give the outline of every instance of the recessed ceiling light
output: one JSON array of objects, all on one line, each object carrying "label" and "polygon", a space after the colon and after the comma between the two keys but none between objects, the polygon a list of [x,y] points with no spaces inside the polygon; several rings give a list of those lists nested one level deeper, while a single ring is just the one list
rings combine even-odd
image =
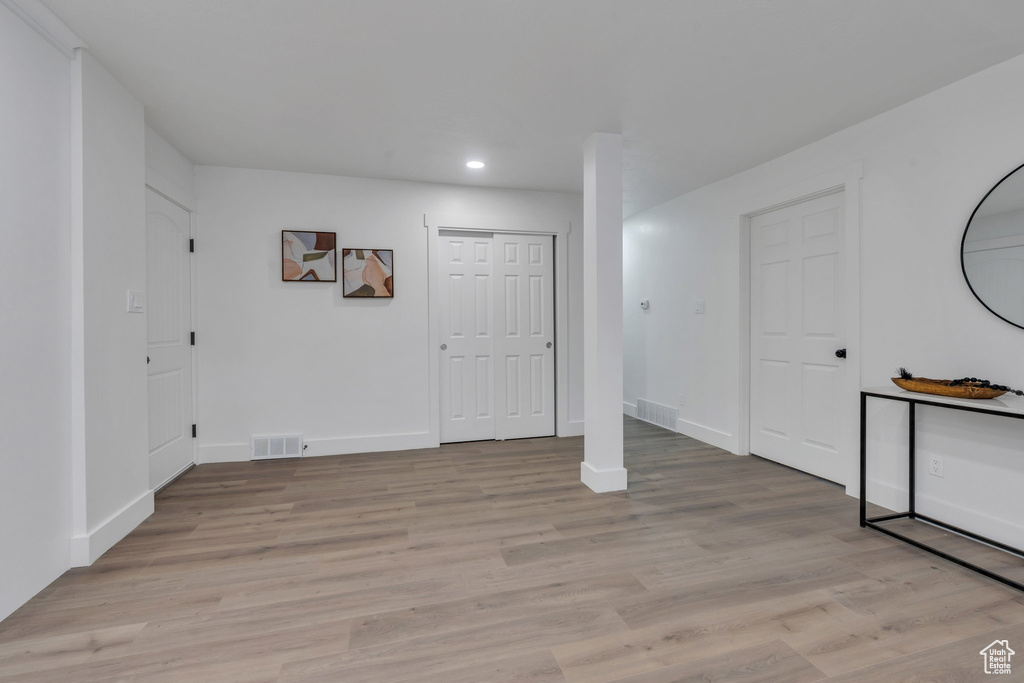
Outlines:
[{"label": "recessed ceiling light", "polygon": [[484,168],[485,164],[481,161],[474,161],[476,160],[467,162],[466,167],[473,169],[479,169]]}]

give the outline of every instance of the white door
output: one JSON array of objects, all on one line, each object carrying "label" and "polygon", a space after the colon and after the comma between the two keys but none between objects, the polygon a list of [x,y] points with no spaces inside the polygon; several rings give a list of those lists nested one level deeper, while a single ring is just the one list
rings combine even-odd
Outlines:
[{"label": "white door", "polygon": [[440,440],[444,443],[479,440],[493,440],[496,436],[495,425],[493,370],[494,366],[493,241],[491,234],[462,235],[440,235],[439,240],[439,286],[440,290],[439,327],[442,339],[440,373]]},{"label": "white door", "polygon": [[796,204],[751,218],[751,269],[750,452],[843,485],[846,477],[839,453],[841,395],[845,373],[845,361],[837,357],[835,352],[845,346],[844,321],[843,192],[839,192]]},{"label": "white door", "polygon": [[494,234],[495,280],[497,285],[495,355],[497,362],[495,382],[497,421],[497,439],[507,439],[554,435],[554,374],[553,245],[551,236],[510,235]]},{"label": "white door", "polygon": [[554,435],[554,414],[553,245],[551,236],[462,233],[442,233],[439,237],[439,327],[441,335],[440,361],[440,439],[443,443],[478,440],[523,438]]},{"label": "white door", "polygon": [[147,295],[149,434],[150,485],[154,488],[162,486],[193,462],[192,431],[191,300],[190,243],[190,213],[157,193],[147,189]]}]

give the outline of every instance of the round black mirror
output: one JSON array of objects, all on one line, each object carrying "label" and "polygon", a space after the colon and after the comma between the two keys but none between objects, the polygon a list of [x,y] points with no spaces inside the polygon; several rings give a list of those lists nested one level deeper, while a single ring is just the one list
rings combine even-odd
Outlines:
[{"label": "round black mirror", "polygon": [[1024,169],[1023,164],[1000,180],[982,199],[969,219],[961,244],[961,265],[968,286],[981,303],[998,317],[1018,327],[1024,328]]}]

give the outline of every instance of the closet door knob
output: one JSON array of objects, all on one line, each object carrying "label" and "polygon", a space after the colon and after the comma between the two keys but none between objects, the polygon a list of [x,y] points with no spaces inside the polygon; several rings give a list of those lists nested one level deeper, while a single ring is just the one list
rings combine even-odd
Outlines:
[{"label": "closet door knob", "polygon": [[550,341],[546,343],[546,347],[550,349],[554,345]]},{"label": "closet door knob", "polygon": [[835,356],[838,358],[845,359],[847,356],[847,350],[844,348],[840,349],[839,349],[835,352]]},{"label": "closet door knob", "polygon": [[440,345],[440,349],[443,351],[447,350],[447,344],[444,344],[444,343]]}]

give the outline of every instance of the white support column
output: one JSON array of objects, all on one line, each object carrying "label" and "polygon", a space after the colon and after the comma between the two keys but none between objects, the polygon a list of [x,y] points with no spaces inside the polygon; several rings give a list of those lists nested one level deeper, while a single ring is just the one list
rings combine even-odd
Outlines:
[{"label": "white support column", "polygon": [[595,492],[626,490],[627,474],[623,464],[623,428],[622,405],[623,395],[622,214],[622,151],[621,134],[594,133],[586,142],[584,154],[584,276],[585,460],[581,464],[581,480]]}]

